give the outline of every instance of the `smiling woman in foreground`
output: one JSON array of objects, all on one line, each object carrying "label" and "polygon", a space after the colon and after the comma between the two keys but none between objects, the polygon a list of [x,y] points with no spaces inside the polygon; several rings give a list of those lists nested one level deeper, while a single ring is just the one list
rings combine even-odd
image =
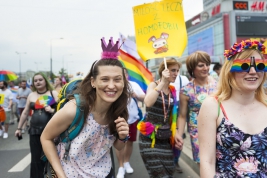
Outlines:
[{"label": "smiling woman in foreground", "polygon": [[266,78],[267,64],[262,53],[265,53],[265,47],[257,41],[246,40],[239,43],[235,43],[230,50],[226,50],[224,55],[228,59],[223,66],[219,83],[218,91],[214,97],[209,97],[203,102],[198,119],[200,150],[200,171],[201,177],[209,178],[218,177],[267,177],[266,169],[267,159],[266,148],[267,150],[267,109],[266,96],[263,89],[263,84]]}]

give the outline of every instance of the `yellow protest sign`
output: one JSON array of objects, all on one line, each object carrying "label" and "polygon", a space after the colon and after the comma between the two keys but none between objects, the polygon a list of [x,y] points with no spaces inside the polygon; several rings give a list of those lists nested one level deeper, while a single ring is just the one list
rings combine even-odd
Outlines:
[{"label": "yellow protest sign", "polygon": [[141,58],[145,61],[152,58],[157,58],[171,56],[181,56],[187,44],[187,35],[185,22],[183,13],[182,0],[164,0],[160,1],[156,1],[152,3],[137,6],[133,7],[134,22],[135,26],[135,31],[137,50]]},{"label": "yellow protest sign", "polygon": [[5,95],[4,94],[0,94],[0,104],[3,104],[4,102]]}]

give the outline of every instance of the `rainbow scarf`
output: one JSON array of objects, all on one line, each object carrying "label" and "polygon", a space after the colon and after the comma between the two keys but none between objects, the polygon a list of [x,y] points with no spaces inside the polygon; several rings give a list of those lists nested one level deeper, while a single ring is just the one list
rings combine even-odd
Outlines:
[{"label": "rainbow scarf", "polygon": [[[137,128],[140,132],[142,134],[147,137],[151,138],[152,142],[151,144],[151,148],[155,148],[154,147],[156,140],[155,134],[155,130],[156,130],[162,125],[153,125],[152,123],[148,122],[144,122],[144,120],[146,116],[144,116],[141,121],[138,122]],[[175,141],[174,139],[176,131],[177,112],[177,105],[176,90],[174,86],[170,85],[169,84],[169,88],[172,94],[174,101],[174,103],[171,114],[170,115],[170,123],[171,127],[172,135],[170,139],[172,147],[174,150]]]}]

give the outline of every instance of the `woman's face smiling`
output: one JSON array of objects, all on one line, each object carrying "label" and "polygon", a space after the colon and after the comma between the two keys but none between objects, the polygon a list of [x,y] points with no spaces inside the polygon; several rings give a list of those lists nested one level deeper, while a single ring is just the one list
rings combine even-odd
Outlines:
[{"label": "woman's face smiling", "polygon": [[209,76],[209,71],[210,65],[202,62],[198,62],[198,63],[194,70],[194,77],[197,78],[205,78]]},{"label": "woman's face smiling", "polygon": [[103,102],[108,103],[110,104],[114,102],[119,98],[123,91],[124,85],[123,75],[122,68],[121,68],[117,66],[99,66],[98,69],[99,73],[95,80],[92,77],[91,82],[92,86],[94,86],[96,90],[96,95],[97,99],[96,100],[101,103]]},{"label": "woman's face smiling", "polygon": [[[257,89],[260,85],[262,82],[264,76],[264,72],[256,72],[255,68],[253,67],[251,67],[249,72],[234,72],[234,78],[236,82],[238,87],[239,87],[241,91],[249,91],[247,92],[253,91],[253,92],[257,90]],[[261,59],[261,57],[258,52],[253,52],[251,56],[250,57],[249,55],[249,60],[252,55],[253,57],[254,55],[255,59]]]}]

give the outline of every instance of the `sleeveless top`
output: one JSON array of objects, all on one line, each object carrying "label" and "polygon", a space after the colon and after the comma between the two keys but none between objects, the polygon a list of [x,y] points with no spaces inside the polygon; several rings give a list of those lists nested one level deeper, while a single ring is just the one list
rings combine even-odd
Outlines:
[{"label": "sleeveless top", "polygon": [[[30,126],[29,133],[31,135],[41,135],[43,130],[44,129],[46,125],[52,117],[53,115],[52,113],[46,112],[44,108],[40,109],[35,109],[35,102],[30,102],[30,109],[32,109],[34,111],[31,118],[30,122]],[[51,106],[50,107],[54,109],[56,108],[57,103],[56,103]],[[50,92],[52,96],[52,92]]]},{"label": "sleeveless top", "polygon": [[[150,107],[146,107],[146,120],[144,120],[151,123],[154,125],[164,125],[164,117],[163,102],[161,94],[159,94],[155,103]],[[171,111],[173,107],[174,103],[174,100],[172,95],[170,91],[170,106],[168,108],[169,96],[169,95],[164,94],[164,91],[163,94],[165,103],[166,113],[167,111],[166,123],[170,123],[170,117]]]},{"label": "sleeveless top", "polygon": [[69,160],[66,161],[64,160],[65,146],[66,143],[58,143],[57,149],[60,161],[63,169],[65,173],[68,178],[83,178],[88,177],[93,178],[105,178],[109,173],[111,169],[111,164],[110,149],[116,139],[116,137],[112,135],[109,135],[108,125],[101,125],[97,123],[94,119],[92,114],[90,113],[80,133],[71,141],[71,145],[69,153]]},{"label": "sleeveless top", "polygon": [[260,178],[267,177],[267,127],[262,131],[258,134],[253,135],[245,133],[228,120],[227,116],[222,105],[221,104],[221,108],[224,116],[220,124],[217,129],[216,144],[216,177],[221,178],[239,177]]}]

